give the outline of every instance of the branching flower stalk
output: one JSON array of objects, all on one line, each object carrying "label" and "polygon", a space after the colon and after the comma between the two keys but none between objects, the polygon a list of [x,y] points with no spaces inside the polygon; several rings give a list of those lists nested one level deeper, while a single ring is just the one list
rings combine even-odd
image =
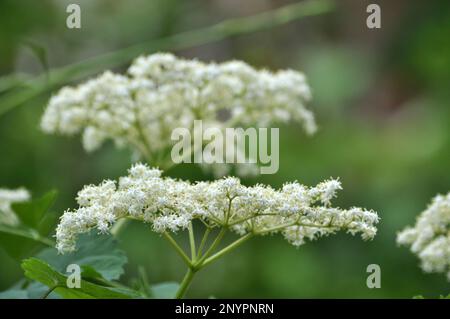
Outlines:
[{"label": "branching flower stalk", "polygon": [[[375,212],[355,207],[347,209],[331,207],[331,201],[342,186],[338,180],[331,179],[323,182],[314,187],[307,187],[296,182],[285,184],[282,188],[277,190],[265,185],[243,186],[237,178],[229,177],[210,182],[201,182],[193,183],[161,176],[161,170],[149,168],[146,164],[136,164],[130,168],[128,176],[120,178],[118,182],[107,180],[96,186],[92,185],[86,186],[77,194],[78,209],[65,211],[56,230],[57,248],[61,253],[75,250],[78,235],[95,229],[102,233],[108,232],[115,223],[122,219],[129,218],[150,224],[153,231],[162,234],[186,264],[188,269],[177,294],[178,299],[183,297],[195,274],[201,269],[230,252],[253,237],[279,233],[290,243],[297,247],[304,244],[306,240],[312,240],[341,231],[346,231],[354,235],[360,233],[364,240],[374,238],[379,217]],[[190,256],[184,251],[170,234],[187,229],[190,246]],[[193,225],[195,219],[205,226],[204,234],[198,245],[195,239]],[[220,246],[227,232],[236,233],[240,238],[221,249]],[[217,235],[211,242],[207,240],[212,233]]]}]

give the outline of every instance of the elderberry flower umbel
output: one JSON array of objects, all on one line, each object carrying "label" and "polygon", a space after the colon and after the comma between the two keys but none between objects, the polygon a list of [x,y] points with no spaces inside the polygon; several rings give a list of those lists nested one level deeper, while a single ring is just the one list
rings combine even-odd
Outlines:
[{"label": "elderberry flower umbel", "polygon": [[105,140],[111,139],[119,146],[126,146],[132,149],[137,155],[155,165],[162,165],[155,161],[172,146],[171,133],[176,128],[192,129],[194,120],[202,120],[205,127],[216,127],[220,129],[238,126],[253,126],[266,127],[273,123],[293,121],[301,123],[307,133],[312,134],[316,129],[313,113],[306,108],[305,103],[311,98],[310,89],[302,73],[290,70],[272,72],[265,70],[256,70],[244,62],[236,61],[221,63],[203,63],[199,61],[178,58],[171,54],[160,53],[136,59],[125,76],[106,72],[98,77],[76,87],[65,87],[52,97],[42,118],[41,127],[45,132],[69,135],[81,133],[84,147],[87,151],[92,151],[100,147]]},{"label": "elderberry flower umbel", "polygon": [[192,183],[161,176],[161,171],[150,168],[143,164],[136,164],[129,171],[129,175],[121,178],[118,183],[107,179],[98,186],[88,185],[78,193],[77,201],[79,205],[78,209],[66,211],[61,218],[56,233],[57,247],[60,252],[75,250],[77,235],[95,229],[103,233],[108,231],[115,222],[122,218],[130,218],[151,224],[154,231],[159,233],[174,232],[187,228],[191,220],[198,219],[211,227],[224,227],[232,230],[241,236],[250,233],[254,235],[281,233],[292,245],[299,246],[304,244],[306,239],[312,240],[342,230],[355,234],[360,233],[363,239],[372,239],[376,233],[376,225],[379,220],[377,213],[359,208],[342,209],[331,207],[331,201],[341,187],[340,181],[331,179],[323,182],[314,187],[307,187],[296,182],[285,184],[282,188],[277,190],[265,185],[258,185],[251,187],[242,186],[237,178],[229,177],[214,181]]},{"label": "elderberry flower umbel", "polygon": [[10,189],[0,188],[0,224],[15,225],[18,223],[18,219],[11,206],[12,204],[26,201],[30,199],[30,195],[28,191],[24,188],[14,189],[15,190]]},{"label": "elderberry flower umbel", "polygon": [[414,227],[408,227],[398,234],[397,238],[397,242],[402,245],[406,245],[410,246],[411,251],[419,257],[422,269],[426,272],[446,273],[450,282],[450,192],[446,195],[439,195],[434,198],[426,210],[420,214]]}]

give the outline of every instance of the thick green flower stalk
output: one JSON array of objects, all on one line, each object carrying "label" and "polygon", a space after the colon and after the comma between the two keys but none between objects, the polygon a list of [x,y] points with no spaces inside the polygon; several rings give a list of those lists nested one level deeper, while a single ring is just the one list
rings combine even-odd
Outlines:
[{"label": "thick green flower stalk", "polygon": [[[296,182],[285,184],[282,188],[277,190],[265,185],[258,185],[251,187],[242,186],[237,178],[229,177],[214,181],[192,183],[161,176],[161,171],[142,164],[136,164],[129,171],[129,175],[121,178],[118,183],[108,180],[97,186],[89,185],[79,192],[77,199],[80,208],[66,211],[61,218],[56,234],[58,250],[62,253],[76,249],[76,239],[78,235],[95,229],[100,232],[108,232],[119,219],[130,218],[151,224],[153,231],[164,235],[188,265],[188,272],[177,296],[182,297],[194,273],[252,237],[280,233],[287,241],[295,246],[303,245],[307,240],[312,240],[341,231],[346,231],[352,234],[360,233],[363,240],[374,238],[379,217],[375,212],[357,208],[343,209],[331,207],[331,201],[341,187],[340,181],[331,179],[323,182],[314,187],[307,187]],[[183,251],[170,234],[184,229],[188,229],[191,248],[190,257]],[[205,227],[205,233],[200,245],[196,245],[193,228],[193,220],[199,220]],[[236,241],[221,250],[217,249],[227,230],[236,233],[239,237]],[[207,248],[207,238],[215,229],[219,230],[217,236]]]}]

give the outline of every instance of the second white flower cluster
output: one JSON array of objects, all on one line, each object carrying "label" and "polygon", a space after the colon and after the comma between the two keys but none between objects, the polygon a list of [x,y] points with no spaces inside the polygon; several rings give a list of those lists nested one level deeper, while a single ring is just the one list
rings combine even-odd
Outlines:
[{"label": "second white flower cluster", "polygon": [[171,132],[176,128],[184,128],[191,129],[195,120],[202,120],[206,126],[219,128],[232,127],[237,125],[266,127],[272,123],[292,120],[301,123],[308,133],[314,133],[316,126],[313,113],[306,108],[305,104],[311,97],[310,89],[303,74],[292,70],[273,72],[255,69],[242,61],[232,61],[218,64],[178,58],[171,54],[158,54],[138,58],[130,67],[127,75],[120,75],[109,72],[76,87],[65,87],[51,99],[42,119],[41,126],[45,132],[69,135],[79,133],[83,133],[83,146],[88,151],[96,150],[106,139],[112,139],[117,145],[129,147],[152,164],[157,155],[171,147]]},{"label": "second white flower cluster", "polygon": [[427,208],[417,219],[415,227],[408,227],[398,234],[397,238],[397,242],[402,245],[410,246],[411,251],[417,255],[421,261],[421,267],[426,272],[446,273],[450,282],[450,192],[445,195],[437,195],[432,201]]}]

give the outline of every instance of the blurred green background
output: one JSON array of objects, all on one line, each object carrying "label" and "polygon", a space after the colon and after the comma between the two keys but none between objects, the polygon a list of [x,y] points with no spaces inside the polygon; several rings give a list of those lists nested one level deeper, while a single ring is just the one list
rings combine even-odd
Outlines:
[{"label": "blurred green background", "polygon": [[[311,186],[329,177],[340,177],[344,187],[335,204],[344,207],[355,205],[375,209],[380,215],[379,233],[373,241],[365,242],[345,234],[325,238],[295,249],[279,236],[256,238],[198,274],[188,293],[188,297],[339,298],[408,298],[420,294],[433,297],[450,292],[445,276],[425,274],[419,268],[418,259],[405,248],[396,247],[396,232],[411,224],[435,194],[450,190],[450,1],[376,1],[382,8],[382,29],[369,30],[366,26],[366,6],[373,1],[339,0],[333,12],[304,19],[279,27],[174,52],[180,56],[219,61],[241,59],[257,67],[297,69],[306,72],[315,96],[311,105],[321,130],[310,139],[296,126],[281,127],[280,168],[278,174],[246,180],[246,184],[262,182],[278,187],[287,181],[297,180]],[[58,67],[146,41],[213,24],[225,19],[245,16],[273,9],[294,2],[273,0],[150,0],[39,0],[1,0],[0,5],[0,76],[16,73],[25,76],[45,73],[47,68]],[[124,175],[131,162],[128,151],[117,151],[111,144],[90,155],[82,150],[80,139],[44,135],[39,128],[39,120],[50,94],[42,94],[0,116],[0,187],[15,188],[23,185],[37,197],[53,187],[60,191],[55,208],[60,212],[75,205],[76,192],[84,185]],[[121,247],[128,253],[129,261],[123,283],[136,276],[138,265],[144,265],[151,283],[181,280],[185,267],[166,242],[143,225],[131,223],[121,234]],[[0,292],[22,277],[20,264],[0,250]],[[66,5],[79,2],[82,9],[82,28],[77,30],[66,29]],[[368,289],[366,267],[370,264],[380,264],[382,273],[381,289]],[[196,168],[184,166],[174,170],[172,175],[192,180],[211,179]]]}]

